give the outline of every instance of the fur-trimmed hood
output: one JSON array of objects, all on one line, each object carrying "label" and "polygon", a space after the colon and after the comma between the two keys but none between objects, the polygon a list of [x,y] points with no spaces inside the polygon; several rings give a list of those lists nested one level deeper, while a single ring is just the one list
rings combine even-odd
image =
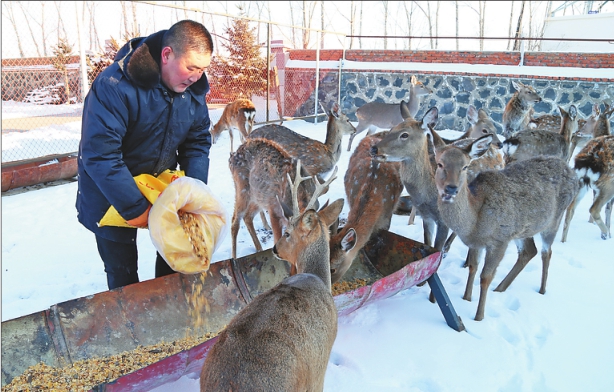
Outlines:
[{"label": "fur-trimmed hood", "polygon": [[[116,54],[115,59],[121,69],[127,77],[141,88],[152,89],[161,82],[160,63],[163,36],[169,30],[163,30],[146,37],[141,37],[132,39],[121,48]],[[188,88],[197,96],[204,96],[209,90],[209,84],[205,73],[203,73],[202,77]]]}]

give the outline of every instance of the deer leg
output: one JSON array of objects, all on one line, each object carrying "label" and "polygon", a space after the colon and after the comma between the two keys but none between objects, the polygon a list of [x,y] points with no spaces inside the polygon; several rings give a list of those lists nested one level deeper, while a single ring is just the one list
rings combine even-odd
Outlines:
[{"label": "deer leg", "polygon": [[575,210],[578,204],[585,194],[586,192],[586,187],[583,186],[577,194],[571,203],[568,207],[565,214],[564,226],[562,235],[561,242],[566,242],[567,238],[568,231],[570,227],[570,223],[574,215]]},{"label": "deer leg", "polygon": [[424,243],[427,245],[432,246],[433,244],[433,234],[435,222],[432,220],[428,218],[427,219],[423,218],[423,223]]},{"label": "deer leg", "polygon": [[264,229],[268,231],[272,231],[272,229],[267,220],[265,212],[262,209],[260,212],[260,217],[262,221]]},{"label": "deer leg", "polygon": [[475,318],[476,321],[481,321],[484,317],[485,306],[488,289],[494,277],[496,270],[504,255],[508,244],[503,244],[492,248],[488,249],[485,257],[484,266],[482,270],[480,282],[481,287],[478,307]]},{"label": "deer leg", "polygon": [[475,250],[475,257],[470,257],[470,255],[474,255],[474,253],[471,253],[471,247],[466,260],[467,267],[469,268],[469,273],[465,292],[463,296],[463,299],[471,302],[472,296],[472,291],[476,273],[477,271],[479,259],[479,250]]},{"label": "deer leg", "polygon": [[544,295],[546,291],[546,284],[548,275],[548,271],[552,253],[551,246],[555,238],[558,225],[556,225],[554,229],[547,232],[541,232],[542,242],[542,248],[541,252],[542,260],[542,278],[539,293]]},{"label": "deer leg", "polygon": [[250,206],[244,217],[245,224],[252,239],[257,251],[262,251],[263,249],[258,237],[253,223],[253,219],[259,209],[254,206]]},{"label": "deer leg", "polygon": [[233,133],[231,128],[228,128],[228,130],[230,141],[231,152],[235,151],[234,150],[233,145]]},{"label": "deer leg", "polygon": [[[593,190],[593,206],[596,201],[597,197],[597,191]],[[589,216],[589,223],[595,223],[594,217],[591,213]]]},{"label": "deer leg", "polygon": [[235,211],[232,218],[231,228],[232,246],[232,259],[236,259],[237,240],[238,230],[239,232],[240,220],[242,219],[242,215],[241,215],[237,213],[237,209],[235,207]]},{"label": "deer leg", "polygon": [[609,227],[603,221],[600,214],[601,210],[605,204],[610,202],[610,201],[614,195],[614,185],[612,188],[607,190],[603,189],[599,191],[589,211],[594,221],[599,227],[601,231],[601,238],[606,240],[610,235]]},{"label": "deer leg", "polygon": [[414,223],[415,218],[416,214],[416,208],[414,207],[412,207],[409,218],[408,223],[408,225],[413,225]]},{"label": "deer leg", "polygon": [[444,248],[444,244],[445,244],[448,237],[449,230],[447,226],[442,222],[438,222],[437,225],[436,237],[435,238],[434,247],[439,250],[440,250],[445,253]]},{"label": "deer leg", "polygon": [[503,280],[497,287],[494,291],[504,292],[515,279],[528,263],[537,253],[537,249],[535,245],[533,237],[529,237],[524,239],[515,241],[518,248],[519,255],[517,261],[508,274]]},{"label": "deer leg", "polygon": [[613,198],[606,204],[605,213],[605,223],[611,238],[611,233],[610,229],[611,225],[610,226],[611,221],[612,207],[614,202],[614,198]]}]

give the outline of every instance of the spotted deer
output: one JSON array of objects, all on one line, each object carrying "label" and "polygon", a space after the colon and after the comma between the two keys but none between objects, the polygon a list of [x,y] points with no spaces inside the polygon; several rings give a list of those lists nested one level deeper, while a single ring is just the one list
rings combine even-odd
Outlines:
[{"label": "spotted deer", "polygon": [[217,141],[221,133],[227,130],[229,134],[231,146],[231,152],[234,152],[233,143],[233,129],[238,129],[240,133],[240,139],[242,144],[253,128],[256,110],[252,101],[248,99],[238,99],[225,106],[225,107],[219,121],[215,124],[211,131],[212,141],[214,145]]},{"label": "spotted deer", "polygon": [[576,149],[582,149],[590,139],[602,136],[607,136],[611,135],[611,131],[610,118],[614,112],[614,108],[607,104],[604,104],[605,108],[602,112],[598,104],[593,104],[592,113],[583,124],[579,123],[579,128],[577,132],[572,135],[569,155],[570,159]]},{"label": "spotted deer", "polygon": [[400,105],[404,102],[407,106],[411,117],[415,116],[419,110],[420,106],[420,97],[425,95],[432,94],[432,90],[421,82],[412,74],[409,86],[409,96],[407,101],[402,101],[398,104],[394,103],[372,102],[367,103],[359,107],[356,112],[358,123],[356,127],[356,131],[350,138],[348,145],[347,151],[351,151],[351,145],[355,136],[367,129],[369,134],[373,133],[376,127],[388,130],[400,123],[404,121],[401,111]]},{"label": "spotted deer", "polygon": [[[337,219],[343,207],[344,199],[339,199],[319,211],[312,208],[323,186],[318,182],[318,189],[303,211],[299,212],[297,199],[293,197],[294,212],[283,235],[272,248],[275,256],[296,266],[297,272],[269,290],[258,295],[235,316],[221,333],[206,357],[201,371],[200,392],[257,391],[322,391],[329,358],[337,333],[337,312],[331,291],[331,280],[329,264],[329,226]],[[296,190],[303,177],[298,173],[291,189]],[[326,185],[336,178],[333,172]]]},{"label": "spotted deer", "polygon": [[527,128],[533,112],[533,104],[536,102],[541,102],[541,98],[532,86],[525,85],[520,82],[512,81],[513,87],[517,90],[506,104],[502,118],[503,126],[503,134],[506,139]]},{"label": "spotted deer", "polygon": [[503,142],[503,147],[506,157],[506,163],[510,163],[515,161],[524,160],[540,155],[556,156],[568,163],[570,147],[572,136],[577,131],[578,127],[577,108],[572,104],[566,112],[560,105],[558,108],[561,114],[560,119],[559,132],[555,133],[549,130],[543,129],[533,129],[520,132],[515,135],[508,138]]},{"label": "spotted deer", "polygon": [[[591,139],[580,151],[576,156],[574,162],[574,169],[580,181],[581,190],[566,211],[563,233],[561,241],[566,242],[570,223],[579,202],[584,196],[589,188],[594,190],[594,199],[589,211],[593,221],[597,224],[601,232],[601,238],[605,240],[611,237],[610,227],[612,208],[614,201],[614,135],[602,136]],[[601,209],[605,206],[605,224],[601,216]]]},{"label": "spotted deer", "polygon": [[[545,295],[548,270],[552,252],[551,246],[565,211],[576,195],[579,187],[576,175],[566,162],[556,157],[542,156],[509,164],[501,171],[491,170],[481,172],[469,186],[466,169],[471,161],[487,151],[493,136],[487,135],[476,140],[464,148],[448,145],[436,149],[436,166],[435,181],[438,194],[437,201],[442,219],[470,249],[485,250],[485,259],[480,278],[480,295],[475,320],[479,321],[484,318],[486,298],[489,287],[510,241],[514,240],[519,250],[519,256],[513,268],[494,291],[504,292],[530,260],[538,253],[532,236],[540,234],[542,241],[542,260],[543,266],[540,293]],[[463,299],[471,301],[473,284],[478,264],[473,262],[469,267],[469,274]]]},{"label": "spotted deer", "polygon": [[[287,175],[295,171],[298,165],[295,159],[281,146],[274,141],[262,138],[249,138],[229,157],[229,167],[232,174],[235,190],[235,205],[231,224],[232,258],[236,258],[237,238],[241,219],[243,219],[253,241],[257,251],[262,251],[262,246],[258,238],[253,222],[254,216],[263,210],[267,210],[270,217],[274,240],[277,241],[282,236],[282,227],[287,224],[283,203],[288,205],[291,195]],[[313,192],[313,181],[302,182],[296,194],[301,205],[305,205],[307,201]]]},{"label": "spotted deer", "polygon": [[355,128],[351,123],[346,115],[342,113],[337,103],[334,103],[328,115],[326,138],[324,143],[314,139],[306,137],[293,131],[287,127],[275,124],[269,124],[256,129],[251,133],[249,137],[256,138],[264,138],[273,140],[282,146],[293,157],[301,160],[303,166],[310,175],[325,175],[330,172],[339,160],[341,153],[341,142],[344,135],[352,134],[355,132]]},{"label": "spotted deer", "polygon": [[330,241],[330,263],[332,283],[339,281],[350,267],[355,257],[373,235],[380,231],[389,229],[392,216],[400,197],[403,187],[400,175],[400,162],[381,162],[373,158],[370,153],[371,148],[390,132],[386,131],[365,136],[356,147],[350,158],[344,180],[346,198],[350,207],[345,225],[337,232],[333,232]]}]

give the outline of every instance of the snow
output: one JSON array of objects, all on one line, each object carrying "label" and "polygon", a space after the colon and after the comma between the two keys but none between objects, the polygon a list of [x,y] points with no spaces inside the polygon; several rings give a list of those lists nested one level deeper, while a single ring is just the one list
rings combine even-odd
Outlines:
[{"label": "snow", "polygon": [[[480,284],[477,278],[472,302],[462,300],[468,271],[462,266],[467,249],[457,237],[437,272],[454,307],[466,327],[466,332],[457,332],[447,326],[438,306],[428,301],[429,285],[405,290],[392,297],[367,305],[339,319],[338,332],[327,369],[324,391],[402,391],[419,392],[470,391],[558,391],[614,391],[614,380],[609,370],[614,362],[613,306],[614,287],[613,239],[602,240],[597,226],[587,221],[591,195],[582,198],[571,225],[568,242],[560,243],[561,228],[554,243],[546,294],[540,296],[541,262],[538,254],[505,292],[492,292],[515,263],[516,246],[510,245],[489,290],[484,321],[474,321]],[[105,291],[106,280],[93,235],[77,222],[75,208],[76,182],[63,182],[56,186],[30,187],[25,192],[11,191],[2,194],[2,321],[48,309],[53,304]],[[224,132],[211,151],[210,185],[231,215],[234,207],[234,188],[228,167],[229,137]],[[146,231],[139,230],[140,280],[154,278],[155,249]],[[343,178],[351,152],[345,152],[348,140],[346,135],[337,178],[321,201],[344,197]],[[407,216],[393,216],[391,231],[422,242],[421,219],[417,216],[415,225],[407,225]],[[65,130],[49,127],[23,133],[40,139],[41,144],[64,138],[74,140],[76,129]],[[294,120],[283,124],[311,138],[324,141],[325,124]],[[155,391],[199,391],[198,381],[183,377],[175,383],[158,387]],[[255,248],[243,223],[238,236],[238,257],[254,253]],[[231,252],[229,234],[214,255],[214,261],[229,259]],[[2,139],[3,155],[16,153],[24,145],[12,142],[3,132]],[[35,111],[36,105],[19,105],[13,111]],[[222,110],[213,110],[211,119],[215,124]],[[353,147],[364,137],[364,132],[353,141]],[[260,220],[255,218],[257,230],[262,228]],[[447,136],[459,133],[450,130],[443,133]],[[262,245],[272,247],[272,239]],[[347,216],[347,203],[341,217]],[[538,250],[542,241],[536,236]]]}]

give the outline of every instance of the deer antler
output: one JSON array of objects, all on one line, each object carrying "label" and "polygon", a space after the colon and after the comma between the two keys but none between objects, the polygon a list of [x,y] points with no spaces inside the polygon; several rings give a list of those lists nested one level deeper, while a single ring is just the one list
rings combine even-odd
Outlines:
[{"label": "deer antler", "polygon": [[318,179],[317,176],[313,176],[313,179],[316,185],[316,188],[312,197],[309,203],[305,209],[306,210],[313,208],[318,198],[324,189],[335,179],[336,179],[336,175],[338,168],[336,165],[333,172],[331,175],[328,180],[326,180],[324,184],[321,184]]},{"label": "deer antler", "polygon": [[300,213],[298,202],[298,187],[301,182],[310,178],[309,176],[305,177],[301,177],[301,162],[298,158],[296,166],[296,172],[295,181],[293,181],[289,173],[287,173],[288,180],[291,185],[291,191],[293,203],[293,216],[298,216]]}]

